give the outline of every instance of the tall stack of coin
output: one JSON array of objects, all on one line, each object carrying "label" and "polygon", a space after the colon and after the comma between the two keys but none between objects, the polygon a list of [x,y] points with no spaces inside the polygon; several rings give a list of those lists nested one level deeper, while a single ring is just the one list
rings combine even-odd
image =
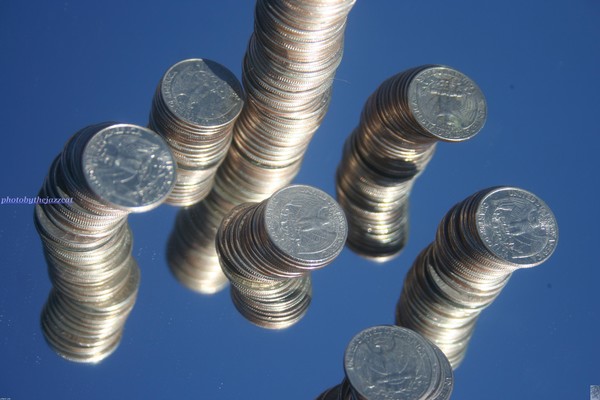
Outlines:
[{"label": "tall stack of coin", "polygon": [[175,182],[175,162],[168,146],[160,136],[146,128],[124,124],[105,123],[87,127],[76,133],[68,142],[60,155],[54,160],[40,192],[40,196],[56,198],[73,198],[71,203],[36,205],[34,216],[35,226],[41,237],[53,288],[41,316],[42,328],[47,341],[58,354],[69,360],[88,363],[99,362],[113,352],[119,344],[125,322],[135,302],[140,280],[140,271],[132,255],[132,236],[126,219],[129,213],[147,211],[161,204],[169,194]]},{"label": "tall stack of coin", "polygon": [[322,393],[316,400],[368,400],[391,399],[437,400],[449,400],[453,387],[453,371],[448,360],[442,351],[427,339],[414,331],[396,326],[381,325],[365,329],[352,338],[345,351],[344,360],[345,378],[342,383]]},{"label": "tall stack of coin", "polygon": [[486,104],[483,94],[473,81],[461,73],[448,67],[435,65],[426,65],[407,70],[384,81],[368,99],[362,112],[359,125],[347,139],[336,175],[338,200],[347,213],[349,226],[348,245],[359,254],[378,261],[385,261],[397,255],[404,247],[408,234],[408,205],[410,192],[415,179],[424,169],[434,153],[437,141],[458,142],[469,139],[478,133],[483,126],[486,118]]},{"label": "tall stack of coin", "polygon": [[279,190],[268,199],[260,203],[245,203],[234,208],[223,220],[217,234],[216,246],[223,271],[232,284],[231,293],[235,306],[244,317],[258,326],[275,329],[285,328],[297,322],[306,312],[312,297],[310,271],[322,268],[331,263],[342,250],[347,236],[347,226],[343,211],[329,195],[310,186],[294,185]]},{"label": "tall stack of coin", "polygon": [[396,323],[419,332],[437,344],[446,354],[455,369],[463,359],[478,316],[482,310],[493,302],[516,269],[538,266],[549,258],[557,245],[558,229],[554,215],[543,201],[530,192],[512,187],[494,187],[476,193],[453,207],[442,220],[438,228],[435,241],[422,251],[407,274],[396,310]]},{"label": "tall stack of coin", "polygon": [[158,86],[154,97],[150,114],[149,127],[165,138],[169,144],[177,162],[177,183],[167,201],[171,205],[186,206],[194,204],[206,197],[212,186],[215,172],[225,156],[230,144],[233,125],[243,107],[243,93],[241,85],[233,73],[218,63],[204,59],[188,59],[175,64],[166,71]]},{"label": "tall stack of coin", "polygon": [[226,281],[218,266],[214,241],[219,222],[230,209],[242,203],[263,201],[277,190],[291,183],[299,170],[308,144],[324,117],[329,104],[334,76],[342,56],[346,18],[356,0],[312,0],[297,2],[286,0],[257,0],[254,32],[250,40],[243,63],[242,78],[246,94],[244,107],[234,126],[233,141],[226,158],[217,171],[213,190],[202,203],[195,205],[196,210],[181,210],[174,228],[169,247],[169,266],[174,275],[186,286],[202,293],[211,293],[220,289]]}]

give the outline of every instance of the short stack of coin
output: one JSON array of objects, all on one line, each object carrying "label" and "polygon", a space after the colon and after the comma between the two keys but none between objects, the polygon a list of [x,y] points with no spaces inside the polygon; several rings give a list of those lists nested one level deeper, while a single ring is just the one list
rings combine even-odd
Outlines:
[{"label": "short stack of coin", "polygon": [[244,317],[258,326],[274,329],[285,328],[297,322],[306,312],[312,297],[310,272],[330,264],[342,251],[347,235],[347,226],[343,211],[329,195],[310,186],[294,185],[279,190],[268,199],[260,203],[245,203],[234,208],[223,220],[217,234],[216,246],[222,270],[232,284],[231,293],[235,306]]},{"label": "short stack of coin", "polygon": [[167,144],[155,132],[133,125],[104,123],[84,128],[73,136],[53,163],[40,192],[40,196],[56,198],[72,198],[72,203],[36,205],[34,215],[35,226],[42,240],[48,271],[53,287],[41,317],[42,328],[47,341],[58,354],[69,360],[88,363],[99,362],[113,352],[119,344],[125,322],[135,302],[140,280],[140,270],[132,255],[132,237],[127,221],[128,213],[147,211],[161,204],[169,194],[175,182],[175,162]]},{"label": "short stack of coin", "polygon": [[153,100],[148,126],[166,139],[177,161],[177,184],[167,200],[169,204],[180,206],[189,206],[202,200],[209,192],[213,184],[214,174],[225,156],[230,144],[233,125],[243,107],[243,89],[235,75],[223,66],[213,61],[202,59],[188,59],[175,64],[166,71],[158,86]]},{"label": "short stack of coin", "polygon": [[545,203],[535,195],[525,190],[512,187],[494,187],[476,193],[453,207],[442,220],[438,228],[435,241],[422,251],[407,274],[396,310],[396,323],[421,333],[439,346],[449,359],[455,369],[463,359],[478,316],[499,294],[515,270],[537,266],[549,258],[557,245],[558,229],[554,215]]},{"label": "short stack of coin", "polygon": [[234,126],[233,141],[225,160],[218,169],[212,192],[193,210],[181,210],[171,236],[168,252],[170,269],[182,284],[201,293],[212,293],[223,287],[224,278],[218,264],[214,242],[220,220],[235,206],[247,202],[261,202],[280,188],[290,184],[298,172],[308,144],[324,117],[329,104],[334,76],[342,56],[346,17],[356,0],[312,0],[300,2],[285,0],[257,0],[255,16],[255,29],[248,46],[243,64],[242,79],[246,93],[244,108]]},{"label": "short stack of coin", "polygon": [[461,73],[448,67],[435,65],[426,65],[407,70],[384,81],[368,99],[362,112],[359,125],[347,139],[336,176],[338,200],[347,213],[349,226],[348,245],[360,255],[379,261],[385,261],[397,255],[404,247],[407,240],[409,226],[408,211],[409,195],[415,179],[424,169],[434,153],[437,141],[458,142],[469,139],[477,134],[483,126],[486,118],[486,103],[482,93],[473,81]]},{"label": "short stack of coin", "polygon": [[449,399],[453,388],[453,371],[448,360],[442,351],[427,339],[414,331],[396,326],[381,325],[365,329],[352,338],[345,351],[344,360],[345,378],[342,383],[322,393],[316,400],[371,400],[388,399],[445,400]]}]

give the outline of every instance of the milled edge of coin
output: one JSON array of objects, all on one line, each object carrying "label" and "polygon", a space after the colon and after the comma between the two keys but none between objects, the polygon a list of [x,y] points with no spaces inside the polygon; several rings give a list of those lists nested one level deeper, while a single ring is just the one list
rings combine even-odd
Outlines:
[{"label": "milled edge of coin", "polygon": [[[156,207],[166,200],[173,189],[176,179],[176,163],[169,147],[162,137],[149,129],[130,124],[117,124],[105,128],[94,134],[85,145],[82,152],[81,165],[87,185],[103,202],[115,208],[131,212],[144,212]],[[105,182],[111,177],[103,176],[95,169],[99,163],[103,163],[110,168],[119,163],[118,169],[125,170],[121,164],[123,160],[115,159],[113,165],[107,163],[111,160],[107,157],[107,144],[106,140],[117,135],[124,137],[128,136],[139,143],[135,150],[140,151],[144,157],[145,165],[137,165],[136,171],[127,171],[136,175],[143,166],[147,172],[149,164],[154,165],[156,170],[162,172],[151,180],[139,182],[143,185],[135,190],[122,190],[119,194],[115,173],[119,171],[113,171],[113,178],[111,182]],[[130,182],[134,177],[127,177],[120,180]]]},{"label": "milled edge of coin", "polygon": [[[160,83],[162,97],[169,111],[189,124],[210,127],[217,127],[228,123],[236,118],[241,112],[244,102],[244,96],[242,87],[236,76],[228,69],[222,65],[214,61],[207,59],[197,59],[185,59],[170,67],[165,73]],[[221,110],[218,114],[197,115],[192,115],[188,112],[183,112],[182,108],[177,106],[178,102],[177,97],[183,94],[188,95],[188,93],[173,93],[172,84],[178,76],[190,68],[200,68],[203,74],[207,74],[206,78],[210,78],[212,83],[218,82],[219,87],[211,87],[208,82],[204,82],[204,86],[211,88],[207,93],[221,93],[221,105],[228,104],[225,111]],[[190,90],[197,89],[189,87]],[[213,106],[215,102],[210,102]]]},{"label": "milled edge of coin", "polygon": [[[267,201],[264,214],[265,224],[265,230],[271,242],[276,248],[292,258],[314,262],[324,261],[327,262],[335,259],[343,249],[348,233],[347,223],[345,215],[341,207],[331,196],[319,189],[305,185],[290,185],[274,193]],[[299,251],[299,248],[294,248],[282,241],[278,233],[282,222],[279,217],[284,207],[290,204],[299,195],[312,197],[323,204],[318,212],[326,208],[329,216],[327,223],[334,224],[332,232],[335,232],[335,237],[328,243],[324,246],[317,249],[306,249],[312,251]]]},{"label": "milled edge of coin", "polygon": [[[430,134],[443,141],[456,142],[467,140],[476,135],[484,126],[487,116],[487,104],[484,95],[476,83],[464,74],[450,67],[438,65],[422,70],[413,77],[407,89],[408,105],[416,121]],[[467,101],[475,107],[471,121],[467,121],[468,125],[459,129],[453,129],[449,130],[445,127],[438,124],[430,118],[418,104],[419,97],[419,86],[423,84],[425,80],[436,76],[442,74],[452,76],[468,87],[470,91],[466,93]],[[447,94],[452,97],[458,97],[459,93],[454,92]],[[435,96],[440,97],[437,93]]]},{"label": "milled edge of coin", "polygon": [[[501,187],[493,190],[485,195],[479,202],[476,212],[476,225],[479,236],[486,249],[499,259],[520,267],[531,267],[536,266],[544,262],[552,255],[556,248],[558,240],[558,226],[554,214],[544,201],[534,194],[526,190],[514,187]],[[514,203],[514,199],[520,199],[535,207],[527,216],[527,221],[506,221],[500,216],[495,217],[506,228],[506,222],[520,222],[527,223],[529,227],[533,229],[531,223],[539,223],[543,225],[545,236],[538,238],[546,240],[544,245],[537,251],[526,256],[517,256],[508,246],[514,245],[514,240],[517,236],[497,231],[490,219],[490,203],[513,199],[513,205],[518,206]],[[498,202],[492,214],[495,214],[502,206]],[[529,219],[534,217],[534,222]],[[533,211],[536,215],[532,216]]]}]

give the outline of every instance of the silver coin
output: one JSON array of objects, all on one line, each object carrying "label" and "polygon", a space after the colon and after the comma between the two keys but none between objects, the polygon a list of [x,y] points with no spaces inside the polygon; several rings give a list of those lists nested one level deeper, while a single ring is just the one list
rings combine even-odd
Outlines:
[{"label": "silver coin", "polygon": [[205,59],[186,59],[172,66],[165,74],[161,82],[161,92],[165,103],[172,113],[192,125],[199,125],[205,127],[217,127],[227,124],[236,118],[241,111],[243,104],[243,91],[239,82],[233,73],[218,63]]},{"label": "silver coin", "polygon": [[461,141],[471,138],[481,130],[485,122],[487,114],[487,108],[484,96],[476,84],[466,76],[458,71],[447,67],[439,66],[422,70],[413,78],[408,88],[408,104],[412,113],[419,124],[438,139],[450,141]]},{"label": "silver coin", "polygon": [[82,160],[86,182],[94,193],[101,199],[118,209],[134,212],[143,212],[155,207],[162,203],[172,190],[175,182],[175,162],[169,148],[161,137],[148,129],[133,125],[121,124],[108,127],[96,133],[87,143],[83,151]]},{"label": "silver coin", "polygon": [[362,398],[371,399],[420,399],[425,398],[436,389],[440,373],[436,355],[431,344],[419,335],[412,331],[394,326],[376,326],[364,330],[355,336],[348,345],[345,353],[344,360],[345,373],[354,391],[358,393]]},{"label": "silver coin", "polygon": [[505,187],[488,193],[479,204],[477,211],[477,229],[486,248],[497,257],[507,262],[516,264],[522,267],[539,265],[549,258],[555,250],[558,239],[558,227],[553,213],[543,201],[533,194],[525,190],[517,188]]},{"label": "silver coin", "polygon": [[309,186],[301,185],[292,185],[278,191],[266,201],[266,208],[264,213],[266,232],[273,244],[288,256],[309,262],[334,259],[342,251],[347,235],[347,223],[344,213],[335,200],[325,193]]}]

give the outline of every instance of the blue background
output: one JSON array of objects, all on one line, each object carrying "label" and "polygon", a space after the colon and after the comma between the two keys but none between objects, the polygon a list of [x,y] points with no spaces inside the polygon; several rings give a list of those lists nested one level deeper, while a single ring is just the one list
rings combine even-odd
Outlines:
[{"label": "blue background", "polygon": [[[517,271],[499,298],[481,316],[464,362],[455,373],[455,399],[587,399],[591,384],[600,384],[600,297],[598,184],[600,81],[600,3],[592,0],[546,1],[387,1],[359,0],[349,15],[344,57],[336,77],[330,111],[311,144],[296,182],[314,185],[334,195],[334,174],[345,138],[356,125],[365,100],[385,78],[411,67],[428,63],[446,64],[463,72],[477,82],[488,99],[489,117],[480,135],[462,144],[439,144],[435,157],[416,183],[411,198],[411,237],[401,256],[383,266],[363,260],[346,249],[332,265],[313,274],[313,301],[306,317],[290,329],[273,332],[250,325],[234,309],[227,289],[211,297],[185,290],[170,274],[165,261],[165,246],[177,209],[165,205],[149,213],[130,217],[135,242],[133,253],[143,270],[140,294],[118,351],[96,367],[71,363],[55,355],[45,342],[39,326],[39,315],[50,288],[40,242],[32,223],[32,205],[0,205],[0,397],[82,399],[118,398],[311,399],[343,379],[342,353],[351,337],[368,326],[393,323],[394,308],[406,273],[417,253],[433,239],[438,222],[452,205],[480,189],[496,185],[516,185],[536,193],[553,209],[560,226],[559,248],[548,262],[532,270]],[[166,68],[183,59],[200,57],[218,61],[240,77],[242,58],[253,27],[253,2],[231,0],[166,2],[104,1],[100,2],[0,1],[0,124],[2,135],[0,196],[35,196],[52,161],[72,133],[89,124],[110,120],[146,125],[153,91]]]}]

